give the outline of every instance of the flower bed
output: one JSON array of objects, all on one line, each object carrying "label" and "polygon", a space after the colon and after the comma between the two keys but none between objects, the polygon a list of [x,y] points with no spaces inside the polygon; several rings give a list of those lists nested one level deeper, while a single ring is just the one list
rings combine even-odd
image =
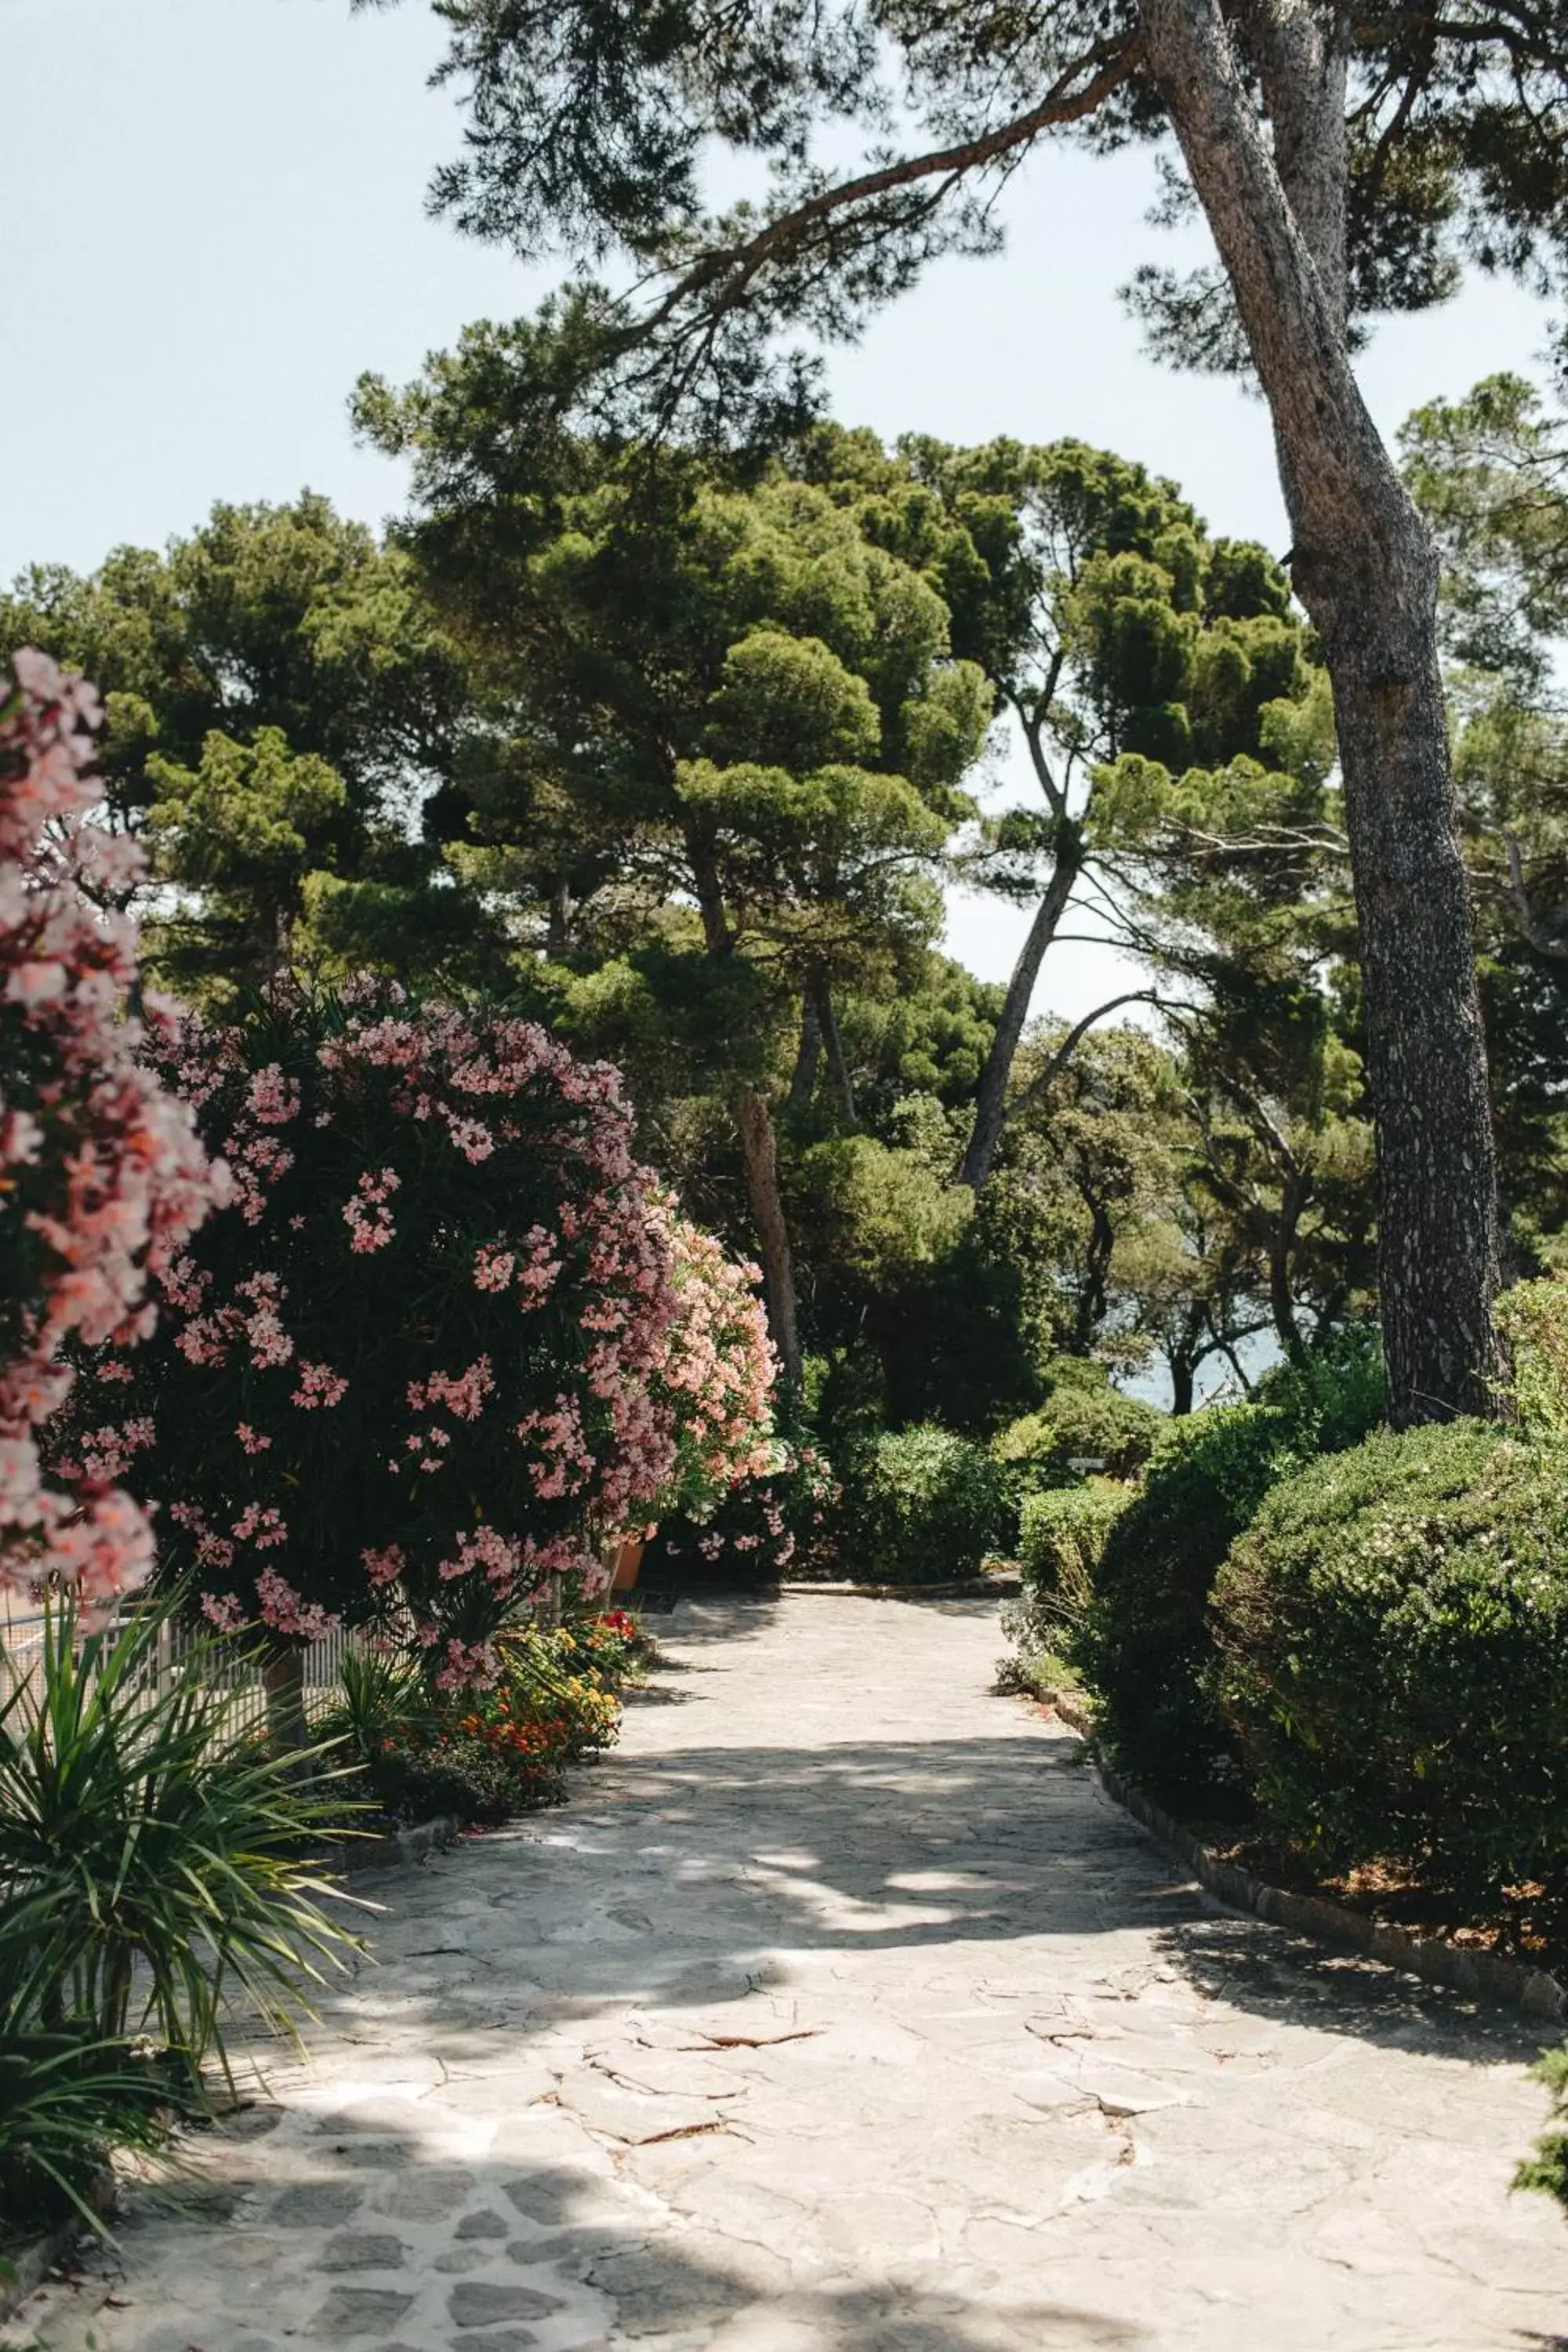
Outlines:
[{"label": "flower bed", "polygon": [[605,1750],[619,1737],[622,1689],[641,1672],[649,1646],[627,1612],[581,1615],[555,1629],[512,1629],[497,1640],[498,1675],[486,1688],[432,1695],[416,1668],[370,1661],[349,1668],[343,1702],[325,1718],[323,1729],[343,1739],[362,1778],[364,1796],[395,1825],[440,1816],[488,1827],[562,1800],[565,1768]]}]

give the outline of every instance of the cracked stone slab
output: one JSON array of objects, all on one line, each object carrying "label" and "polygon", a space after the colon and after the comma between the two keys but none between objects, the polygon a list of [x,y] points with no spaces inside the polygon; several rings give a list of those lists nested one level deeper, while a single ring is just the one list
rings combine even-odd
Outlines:
[{"label": "cracked stone slab", "polygon": [[1510,2169],[1542,2125],[1546,2100],[1524,2072],[1536,2038],[1367,1964],[1339,1961],[1202,1898],[1097,1787],[1069,1738],[988,1687],[1000,1640],[990,1604],[831,1597],[686,1604],[661,1632],[680,1705],[632,1709],[616,1754],[575,1778],[574,1805],[374,1882],[376,1965],[325,1990],[307,2062],[269,2046],[254,2104],[192,2144],[193,2178],[167,2210],[133,2201],[106,2270],[58,2287],[36,2338],[63,2351],[227,2352],[1519,2352],[1559,2339],[1568,2313],[1568,2235],[1550,2203],[1509,2194]]}]

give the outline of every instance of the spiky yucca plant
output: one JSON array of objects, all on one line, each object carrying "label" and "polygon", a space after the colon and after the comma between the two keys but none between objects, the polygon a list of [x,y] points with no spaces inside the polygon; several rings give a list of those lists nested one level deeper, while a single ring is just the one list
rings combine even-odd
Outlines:
[{"label": "spiky yucca plant", "polygon": [[225,2022],[246,2004],[268,2032],[293,2033],[310,2011],[309,1989],[345,1962],[360,1940],[329,1906],[345,1899],[308,1859],[328,1833],[342,1830],[343,1793],[320,1756],[275,1758],[235,1724],[233,1694],[211,1674],[202,1643],[161,1675],[159,1637],[179,1604],[174,1594],[108,1634],[88,1630],[67,1605],[47,1611],[38,1668],[0,1704],[0,1934],[8,1948],[32,1953],[29,2003],[43,2032],[70,2030],[115,2045],[133,2032],[150,2034],[195,2070],[211,2054],[226,2063]]}]

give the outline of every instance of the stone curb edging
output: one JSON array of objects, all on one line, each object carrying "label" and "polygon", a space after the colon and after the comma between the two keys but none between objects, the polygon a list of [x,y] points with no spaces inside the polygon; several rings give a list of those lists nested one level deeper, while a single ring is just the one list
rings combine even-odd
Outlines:
[{"label": "stone curb edging", "polygon": [[1042,1701],[1088,1743],[1096,1771],[1109,1795],[1187,1865],[1204,1886],[1229,1907],[1473,1997],[1555,2022],[1568,2017],[1568,1990],[1549,1973],[1493,1953],[1470,1950],[1371,1918],[1324,1897],[1300,1895],[1273,1885],[1219,1856],[1154,1801],[1109,1766],[1096,1745],[1093,1714],[1079,1693],[1051,1690]]},{"label": "stone curb edging", "polygon": [[5,2257],[14,2266],[16,2275],[13,2281],[0,2279],[0,2326],[13,2319],[55,2269],[69,2259],[87,2226],[79,2217],[73,2216],[61,2222],[45,2235],[11,2248]]}]

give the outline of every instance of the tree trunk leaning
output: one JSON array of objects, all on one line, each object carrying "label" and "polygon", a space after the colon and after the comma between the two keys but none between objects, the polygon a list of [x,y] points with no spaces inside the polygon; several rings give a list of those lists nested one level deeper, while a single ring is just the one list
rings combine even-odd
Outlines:
[{"label": "tree trunk leaning", "polygon": [[1139,0],[1150,61],[1229,278],[1241,322],[1272,415],[1298,593],[1320,633],[1334,698],[1361,942],[1368,1069],[1378,1156],[1379,1280],[1392,1419],[1396,1426],[1491,1409],[1503,1363],[1489,1314],[1502,1275],[1488,1077],[1467,888],[1457,837],[1436,634],[1437,563],[1428,536],[1366,411],[1351,367],[1345,328],[1345,58],[1342,35],[1298,0],[1243,0],[1242,17],[1261,67],[1274,142],[1269,149],[1216,0]]},{"label": "tree trunk leaning", "polygon": [[979,1192],[990,1177],[1006,1115],[1006,1098],[1012,1071],[1044,956],[1056,934],[1082,867],[1082,852],[1076,833],[1064,826],[1055,866],[1010,978],[999,1022],[979,1079],[973,1128],[959,1171],[959,1181]]},{"label": "tree trunk leaning", "polygon": [[813,982],[813,992],[816,1007],[819,1032],[826,1052],[828,1066],[838,1097],[842,1118],[847,1130],[853,1133],[858,1123],[852,1080],[836,1016],[830,987],[826,978],[819,977]]}]

